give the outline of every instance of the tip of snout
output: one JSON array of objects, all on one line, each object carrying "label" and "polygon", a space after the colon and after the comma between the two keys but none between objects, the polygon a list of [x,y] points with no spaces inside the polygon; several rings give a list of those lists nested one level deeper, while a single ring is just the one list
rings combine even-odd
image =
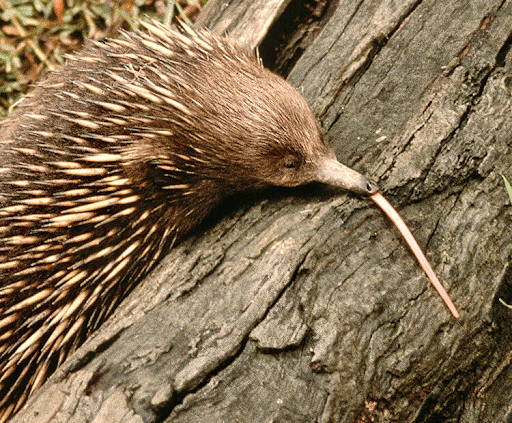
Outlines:
[{"label": "tip of snout", "polygon": [[368,179],[366,186],[366,194],[371,196],[372,195],[380,191],[380,189],[376,182],[370,179]]},{"label": "tip of snout", "polygon": [[334,159],[326,159],[321,165],[318,172],[318,181],[331,186],[340,188],[362,195],[371,196],[379,191],[379,187],[375,182]]}]

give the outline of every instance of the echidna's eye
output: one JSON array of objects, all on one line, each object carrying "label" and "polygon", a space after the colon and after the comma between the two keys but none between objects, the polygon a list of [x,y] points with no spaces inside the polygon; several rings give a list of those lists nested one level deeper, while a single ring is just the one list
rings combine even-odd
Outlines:
[{"label": "echidna's eye", "polygon": [[287,169],[297,169],[300,165],[300,159],[296,157],[291,155],[288,155],[284,157],[282,162],[282,166]]}]

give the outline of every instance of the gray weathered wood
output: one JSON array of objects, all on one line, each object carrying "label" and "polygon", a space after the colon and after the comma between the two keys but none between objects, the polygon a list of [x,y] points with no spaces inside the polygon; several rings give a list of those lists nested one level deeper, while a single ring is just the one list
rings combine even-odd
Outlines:
[{"label": "gray weathered wood", "polygon": [[[344,194],[334,195],[314,187],[246,201],[171,251],[158,268],[127,299],[114,317],[73,356],[37,394],[13,422],[129,422],[152,421],[181,422],[389,422],[505,422],[512,415],[509,362],[511,313],[498,298],[511,302],[512,213],[500,174],[512,177],[512,52],[512,1],[488,0],[402,1],[341,1],[289,75],[289,80],[300,89],[319,118],[341,160],[379,181],[385,195],[399,208],[463,316],[455,322],[432,288],[393,227],[370,201]],[[220,31],[227,30],[258,43],[286,2],[249,2],[274,9],[258,19],[248,14],[252,29],[239,22],[248,3],[223,1],[215,15],[213,0],[203,21]]]},{"label": "gray weathered wood", "polygon": [[238,40],[249,48],[255,48],[261,44],[271,26],[278,18],[292,0],[240,0],[234,1],[210,0],[205,7],[198,20],[198,26],[204,26],[214,31],[219,34],[228,35]]}]

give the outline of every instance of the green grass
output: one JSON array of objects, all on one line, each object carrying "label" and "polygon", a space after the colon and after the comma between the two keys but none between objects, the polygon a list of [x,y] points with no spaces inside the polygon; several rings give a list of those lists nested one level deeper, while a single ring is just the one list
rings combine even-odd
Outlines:
[{"label": "green grass", "polygon": [[511,203],[512,205],[512,187],[509,182],[505,176],[502,176],[504,181],[506,190],[508,194]]},{"label": "green grass", "polygon": [[[506,177],[502,175],[507,193],[508,193],[509,199],[512,205],[512,187]],[[502,298],[499,298],[499,300],[502,304],[510,309],[512,309],[512,305],[507,304]]]}]

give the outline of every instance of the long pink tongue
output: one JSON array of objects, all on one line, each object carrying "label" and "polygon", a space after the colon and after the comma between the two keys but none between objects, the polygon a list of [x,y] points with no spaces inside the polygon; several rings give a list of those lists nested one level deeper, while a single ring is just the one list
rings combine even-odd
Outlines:
[{"label": "long pink tongue", "polygon": [[443,287],[412,234],[400,216],[387,200],[378,192],[369,197],[383,210],[383,212],[388,216],[398,229],[402,235],[412,251],[434,287],[437,291],[455,318],[461,317],[445,289]]}]

